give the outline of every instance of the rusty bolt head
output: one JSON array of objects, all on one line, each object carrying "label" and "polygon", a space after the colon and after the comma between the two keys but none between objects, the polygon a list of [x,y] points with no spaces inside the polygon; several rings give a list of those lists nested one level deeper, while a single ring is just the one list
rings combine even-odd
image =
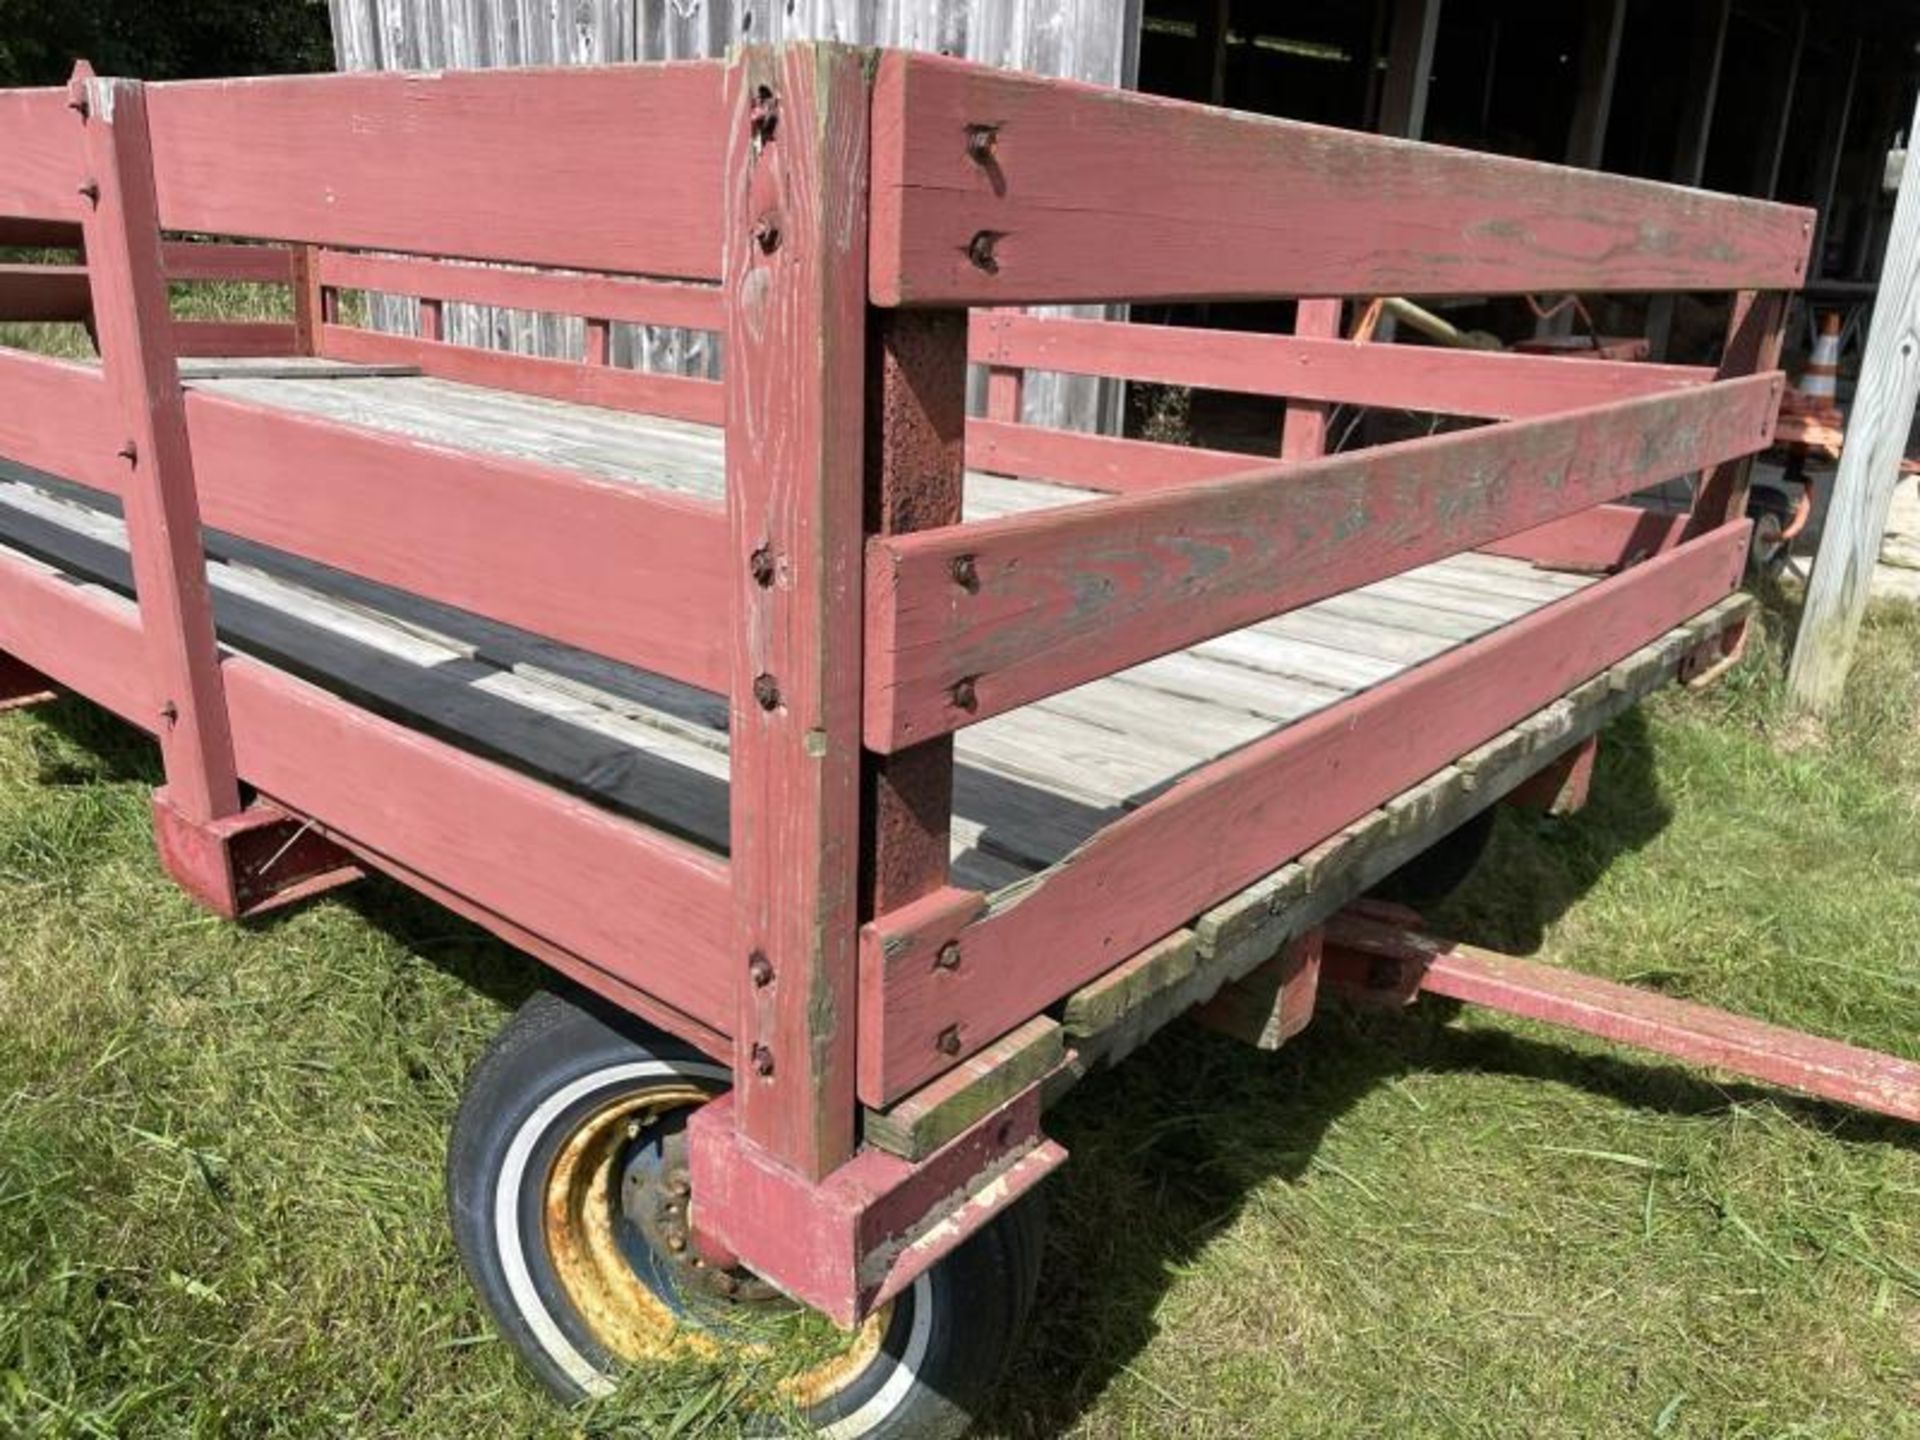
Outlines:
[{"label": "rusty bolt head", "polygon": [[161,705],[159,713],[162,719],[169,727],[177,723],[179,715],[178,707],[175,702],[168,700]]},{"label": "rusty bolt head", "polygon": [[778,249],[781,241],[781,232],[777,221],[771,217],[763,217],[755,222],[751,230],[752,237],[763,254],[771,254]]},{"label": "rusty bolt head", "polygon": [[748,970],[750,979],[755,988],[763,988],[770,984],[774,978],[774,969],[768,957],[763,952],[755,951],[749,955]]},{"label": "rusty bolt head", "polygon": [[771,1051],[766,1045],[757,1043],[752,1048],[750,1054],[751,1066],[755,1074],[763,1078],[771,1077],[775,1071],[774,1058]]},{"label": "rusty bolt head", "polygon": [[117,457],[132,465],[138,462],[138,449],[135,441],[129,439],[116,452]]},{"label": "rusty bolt head", "polygon": [[961,950],[957,941],[949,941],[941,946],[935,958],[935,968],[946,971],[958,970],[961,960]]},{"label": "rusty bolt head", "polygon": [[780,693],[777,682],[771,675],[762,673],[755,678],[753,685],[753,693],[757,702],[763,710],[772,711],[780,705]]},{"label": "rusty bolt head", "polygon": [[936,1048],[943,1054],[950,1056],[957,1055],[963,1047],[959,1027],[955,1025],[942,1030],[936,1040]]},{"label": "rusty bolt head", "polygon": [[977,593],[980,587],[980,581],[975,557],[969,553],[954,557],[950,564],[950,572],[955,582],[962,588],[970,593]]},{"label": "rusty bolt head", "polygon": [[950,694],[951,701],[958,708],[970,712],[977,709],[977,695],[974,677],[964,677],[953,684]]},{"label": "rusty bolt head", "polygon": [[969,157],[982,166],[992,163],[995,155],[999,126],[995,124],[969,124],[966,128],[966,146]]},{"label": "rusty bolt head", "polygon": [[990,231],[979,231],[969,241],[966,252],[971,263],[978,269],[989,274],[997,273],[999,266],[996,251],[998,235]]},{"label": "rusty bolt head", "polygon": [[101,193],[99,184],[94,179],[88,179],[78,187],[78,193],[88,201],[90,205],[97,208]]},{"label": "rusty bolt head", "polygon": [[750,572],[756,584],[763,588],[770,587],[773,583],[776,576],[776,564],[770,547],[763,545],[753,551],[750,557]]}]

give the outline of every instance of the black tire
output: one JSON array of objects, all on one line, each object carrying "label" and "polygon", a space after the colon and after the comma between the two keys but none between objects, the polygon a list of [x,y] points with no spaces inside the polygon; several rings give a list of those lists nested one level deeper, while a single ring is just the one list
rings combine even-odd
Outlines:
[{"label": "black tire", "polygon": [[[691,1086],[712,1095],[728,1088],[726,1069],[687,1047],[588,999],[549,993],[533,996],[502,1030],[470,1076],[452,1132],[447,1163],[447,1193],[454,1237],[469,1277],[502,1332],[549,1389],[569,1403],[610,1392],[623,1364],[582,1317],[549,1245],[543,1220],[558,1160],[599,1117],[649,1086]],[[1037,1286],[1045,1216],[1036,1196],[1003,1215],[920,1279],[895,1301],[869,1357],[801,1413],[831,1440],[948,1440],[961,1435],[1010,1360]],[[624,1226],[621,1255],[637,1254],[630,1273],[639,1303],[664,1303],[682,1323],[694,1323],[674,1278],[686,1271],[615,1209],[614,1230]],[[649,1118],[645,1139],[671,1121]]]},{"label": "black tire", "polygon": [[1369,894],[1418,911],[1433,909],[1449,898],[1470,876],[1487,851],[1495,826],[1495,806],[1483,809],[1381,881]]}]

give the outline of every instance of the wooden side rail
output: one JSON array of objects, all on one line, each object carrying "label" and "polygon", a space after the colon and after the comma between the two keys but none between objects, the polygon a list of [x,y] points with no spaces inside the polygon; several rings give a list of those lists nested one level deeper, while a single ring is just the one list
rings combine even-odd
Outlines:
[{"label": "wooden side rail", "polygon": [[160,84],[150,90],[159,220],[165,230],[708,280],[719,277],[723,66],[719,61],[573,69],[283,77]]},{"label": "wooden side rail", "polygon": [[[417,884],[422,879],[463,900],[462,912],[538,952],[544,942],[598,975],[621,984],[621,1000],[721,1054],[732,1023],[732,969],[724,959],[731,891],[726,862],[372,713],[246,656],[228,655],[222,663],[239,773],[275,800],[349,841],[362,857]],[[162,723],[135,605],[98,587],[76,585],[50,568],[9,555],[0,557],[0,650],[59,676],[62,684],[150,732]],[[672,954],[672,964],[645,965],[651,953]]]},{"label": "wooden side rail", "polygon": [[[609,367],[608,325],[613,322],[655,324],[710,331],[724,329],[724,300],[718,287],[578,272],[504,269],[416,257],[379,256],[320,249],[313,265],[323,319],[317,334],[318,353],[345,360],[412,364],[431,376],[578,403],[662,415],[713,425],[724,423],[724,392],[716,380]],[[583,317],[588,325],[585,363],[447,343],[442,308],[449,301],[497,305],[512,309]],[[345,289],[419,298],[422,331],[417,337],[368,330],[339,323],[337,295]]]},{"label": "wooden side rail", "polygon": [[629,276],[551,270],[509,269],[413,256],[374,255],[321,248],[314,257],[317,283],[331,290],[354,289],[443,301],[466,302],[609,321],[679,327],[716,332],[725,328],[724,294],[717,286],[670,282]]},{"label": "wooden side rail", "polygon": [[879,751],[898,749],[1294,607],[1553,521],[1660,481],[1764,448],[1771,434],[1783,380],[1773,373],[1248,472],[1218,482],[869,541],[867,571],[865,743]]},{"label": "wooden side rail", "polygon": [[123,493],[128,466],[118,452],[126,441],[114,416],[107,382],[100,368],[0,347],[0,454],[20,463],[117,496]]},{"label": "wooden side rail", "polygon": [[201,391],[189,391],[186,406],[202,513],[206,525],[716,691],[727,690],[727,636],[715,617],[726,614],[728,550],[726,512],[717,504],[649,487],[603,481],[557,467],[462,451]]},{"label": "wooden side rail", "polygon": [[79,225],[87,204],[81,188],[88,178],[79,133],[66,89],[0,89],[0,216],[7,216],[8,226],[0,231],[0,245],[38,245],[47,234],[59,234]]},{"label": "wooden side rail", "polygon": [[1213,904],[1342,829],[1378,805],[1732,592],[1743,572],[1749,526],[1723,527],[1261,740],[1187,777],[1102,831],[1056,865],[998,897],[950,888],[871,921],[861,932],[860,1095],[867,1105],[885,1106],[1182,925]]},{"label": "wooden side rail", "polygon": [[1486,419],[1526,418],[1701,385],[1714,378],[1711,368],[1633,363],[1356,342],[1330,338],[1032,316],[1004,310],[976,314],[970,336],[970,359],[990,367],[1054,371],[1334,404],[1386,407]]},{"label": "wooden side rail", "polygon": [[1722,290],[1795,288],[1804,277],[1812,220],[1811,211],[1593,172],[1343,131],[967,65],[943,57],[886,52],[875,78],[870,289],[877,305],[997,305],[1115,300],[1190,300],[1367,294],[1442,295],[1552,291]]}]

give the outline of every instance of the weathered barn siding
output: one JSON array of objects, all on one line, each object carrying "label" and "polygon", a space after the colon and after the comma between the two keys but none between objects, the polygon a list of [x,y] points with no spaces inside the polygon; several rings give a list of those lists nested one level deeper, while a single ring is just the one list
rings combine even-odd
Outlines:
[{"label": "weathered barn siding", "polygon": [[[719,56],[735,42],[817,38],[936,51],[1027,71],[1128,86],[1136,75],[1140,0],[330,0],[338,68],[345,70],[470,68],[540,64],[581,64]],[[578,356],[583,346],[581,323],[449,305],[446,318],[449,336],[465,342]],[[1026,387],[1026,414],[1035,421],[1086,428],[1114,419],[1116,388],[1076,377],[1035,375]],[[712,374],[716,361],[708,336],[617,326],[615,362]],[[410,327],[412,307],[391,301],[377,312],[382,323]]]}]

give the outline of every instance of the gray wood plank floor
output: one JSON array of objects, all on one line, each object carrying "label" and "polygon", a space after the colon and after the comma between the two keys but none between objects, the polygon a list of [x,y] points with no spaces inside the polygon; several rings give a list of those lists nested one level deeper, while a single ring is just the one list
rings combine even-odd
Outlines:
[{"label": "gray wood plank floor", "polygon": [[[1160,658],[967,729],[957,738],[955,881],[991,890],[1056,861],[1106,823],[1211,760],[1527,614],[1592,582],[1492,556],[1461,555]],[[223,640],[382,711],[716,849],[727,846],[726,704],[722,698],[233,537],[209,536],[210,569]],[[487,454],[506,455],[723,502],[722,433],[709,427],[518,396],[407,374],[330,364],[196,361],[186,377],[192,387]],[[124,594],[130,590],[123,524],[105,499],[0,461],[0,543]],[[970,520],[1098,499],[1091,492],[969,472],[965,509]]]}]

